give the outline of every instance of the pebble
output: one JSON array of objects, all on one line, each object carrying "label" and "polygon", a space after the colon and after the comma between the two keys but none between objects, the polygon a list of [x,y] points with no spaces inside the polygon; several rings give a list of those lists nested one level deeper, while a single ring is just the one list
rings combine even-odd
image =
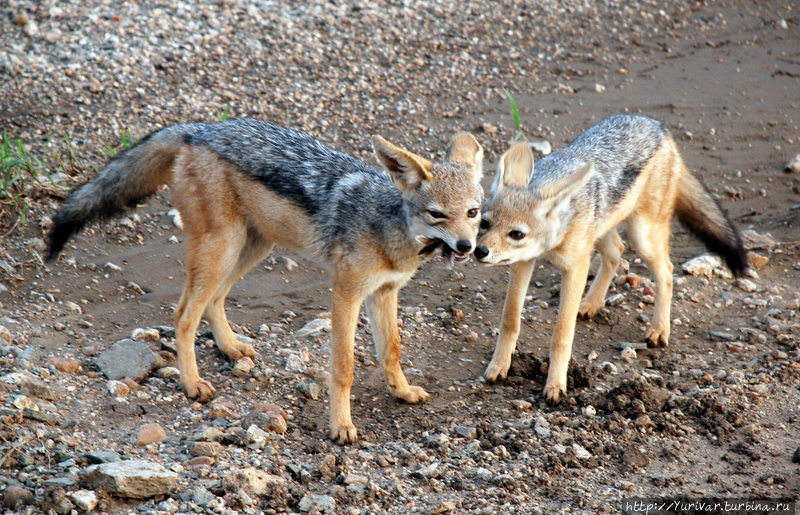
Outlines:
[{"label": "pebble", "polygon": [[48,361],[48,363],[58,370],[62,372],[69,373],[75,373],[79,369],[80,363],[76,360],[72,358],[58,357],[51,357]]},{"label": "pebble", "polygon": [[592,454],[586,449],[578,443],[573,443],[572,446],[573,451],[578,459],[587,459],[592,457]]},{"label": "pebble", "polygon": [[594,417],[596,414],[596,410],[592,405],[588,405],[583,408],[582,407],[582,412],[585,416],[590,417]]},{"label": "pebble", "polygon": [[295,388],[308,399],[316,400],[320,397],[321,393],[321,388],[319,384],[314,381],[304,381],[297,384]]},{"label": "pebble", "polygon": [[734,285],[740,289],[746,292],[753,292],[757,290],[757,284],[753,281],[746,278],[741,277],[736,279]]},{"label": "pebble", "polygon": [[615,293],[607,298],[605,302],[607,306],[615,306],[621,304],[624,300],[624,295],[620,293]]},{"label": "pebble", "polygon": [[156,423],[149,423],[140,427],[138,435],[137,445],[144,446],[154,443],[158,443],[163,441],[167,438],[166,432],[160,424]]},{"label": "pebble", "polygon": [[294,353],[292,353],[287,356],[285,365],[285,369],[290,372],[303,372],[305,369],[305,364],[300,356]]},{"label": "pebble", "polygon": [[518,399],[510,400],[510,404],[518,411],[524,411],[532,408],[532,403],[526,400]]},{"label": "pebble", "polygon": [[81,489],[69,493],[68,496],[79,509],[85,512],[91,512],[98,506],[98,498],[95,492],[90,490]]},{"label": "pebble", "polygon": [[714,330],[708,332],[710,340],[733,341],[736,339],[734,335],[726,332],[720,331],[712,331]]},{"label": "pebble", "polygon": [[730,271],[724,266],[720,257],[714,254],[705,253],[689,260],[681,265],[682,270],[689,275],[710,277],[717,276],[725,278],[732,278]]},{"label": "pebble", "polygon": [[146,342],[156,342],[160,341],[161,336],[159,330],[154,328],[135,328],[131,333],[130,338],[135,341]]},{"label": "pebble", "polygon": [[3,493],[3,507],[8,510],[12,511],[16,511],[17,509],[34,503],[34,494],[28,489],[12,485],[7,487]]},{"label": "pebble", "polygon": [[336,502],[334,498],[328,495],[316,494],[310,494],[310,493],[303,496],[298,504],[298,508],[301,512],[310,513],[333,513],[336,507]]},{"label": "pebble", "polygon": [[648,350],[647,342],[619,342],[615,344],[614,348],[621,351],[627,348],[631,348],[635,350]]},{"label": "pebble", "polygon": [[633,362],[637,356],[636,350],[630,347],[624,347],[621,352],[620,355],[622,359],[629,363]]},{"label": "pebble", "polygon": [[233,368],[232,373],[235,376],[241,378],[249,378],[252,372],[255,367],[255,363],[253,361],[250,357],[245,356],[237,360]]},{"label": "pebble", "polygon": [[6,327],[2,325],[0,325],[0,338],[9,344],[13,343],[13,337],[11,331]]},{"label": "pebble", "polygon": [[329,316],[328,318],[318,318],[310,321],[295,333],[296,337],[317,336],[324,332],[329,333],[331,330],[331,320]]},{"label": "pebble", "polygon": [[[800,173],[800,154],[797,154],[785,165],[784,170],[788,173]],[[785,20],[780,20],[780,22],[783,22],[783,28],[788,28]]]},{"label": "pebble", "polygon": [[110,394],[115,397],[125,397],[129,395],[130,391],[129,386],[125,383],[121,381],[115,380],[108,380],[106,385]]}]

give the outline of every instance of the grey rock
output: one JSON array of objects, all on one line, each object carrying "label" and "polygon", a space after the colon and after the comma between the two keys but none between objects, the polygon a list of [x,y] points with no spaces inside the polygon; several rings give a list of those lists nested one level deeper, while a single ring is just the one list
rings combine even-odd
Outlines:
[{"label": "grey rock", "polygon": [[115,495],[128,498],[147,498],[174,492],[177,488],[178,475],[174,472],[169,471],[159,464],[143,460],[127,460],[88,466],[81,475],[81,484],[95,490],[104,490]]},{"label": "grey rock", "polygon": [[318,399],[321,393],[321,387],[317,382],[313,381],[304,381],[297,384],[295,388],[307,398],[309,399],[316,400]]},{"label": "grey rock", "polygon": [[647,343],[643,342],[619,342],[615,344],[614,348],[621,351],[627,348],[631,348],[635,350],[647,350]]},{"label": "grey rock", "polygon": [[465,438],[469,440],[474,440],[477,436],[477,430],[475,427],[467,426],[457,426],[455,430],[456,434],[461,437]]},{"label": "grey rock", "polygon": [[74,487],[77,483],[75,479],[68,477],[54,477],[42,481],[43,486],[47,489],[56,488],[60,487],[67,489]]},{"label": "grey rock", "polygon": [[149,346],[144,343],[128,339],[124,339],[115,343],[106,351],[96,358],[95,363],[108,379],[119,380],[128,377],[138,381],[147,377],[151,371],[165,364],[160,356],[151,350]]},{"label": "grey rock", "polygon": [[108,463],[120,461],[120,455],[113,451],[107,451],[102,450],[98,451],[91,451],[84,454],[83,457],[87,459],[90,464],[95,464]]},{"label": "grey rock", "polygon": [[98,503],[98,499],[96,493],[90,490],[76,490],[68,494],[69,497],[78,508],[86,512],[90,512],[94,510]]},{"label": "grey rock", "polygon": [[709,331],[709,335],[710,339],[715,340],[729,341],[733,341],[736,339],[734,335],[726,332],[716,331]]},{"label": "grey rock", "polygon": [[16,486],[8,486],[4,492],[3,503],[3,507],[8,510],[14,510],[22,507],[23,506],[33,504],[34,500],[34,494],[30,491],[28,489]]}]

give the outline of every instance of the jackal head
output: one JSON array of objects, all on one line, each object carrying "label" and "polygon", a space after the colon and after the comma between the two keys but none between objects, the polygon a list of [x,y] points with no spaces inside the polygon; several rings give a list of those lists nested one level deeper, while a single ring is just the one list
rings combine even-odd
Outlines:
[{"label": "jackal head", "polygon": [[419,254],[428,254],[441,246],[443,254],[449,262],[465,260],[475,247],[480,219],[483,193],[480,183],[482,172],[483,150],[475,138],[467,133],[459,133],[451,141],[444,162],[433,163],[420,156],[392,144],[379,136],[374,136],[372,140],[375,153],[403,195],[411,236],[423,246]]},{"label": "jackal head", "polygon": [[527,143],[521,142],[514,145],[500,158],[492,187],[490,199],[484,204],[478,244],[474,254],[479,263],[490,265],[506,264],[533,259],[555,247],[567,230],[570,217],[566,216],[572,198],[588,180],[593,168],[590,163],[576,162],[574,168],[563,175],[546,180],[541,184],[530,184],[534,168],[533,155]]}]

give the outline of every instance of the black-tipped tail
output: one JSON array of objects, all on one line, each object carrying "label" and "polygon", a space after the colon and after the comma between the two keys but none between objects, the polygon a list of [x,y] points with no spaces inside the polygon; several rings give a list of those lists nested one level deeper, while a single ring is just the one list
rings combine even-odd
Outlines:
[{"label": "black-tipped tail", "polygon": [[712,252],[722,257],[733,274],[738,277],[743,275],[748,266],[746,252],[743,246],[739,232],[724,211],[702,183],[687,171],[680,181],[678,196],[676,204],[676,213],[683,224]]}]

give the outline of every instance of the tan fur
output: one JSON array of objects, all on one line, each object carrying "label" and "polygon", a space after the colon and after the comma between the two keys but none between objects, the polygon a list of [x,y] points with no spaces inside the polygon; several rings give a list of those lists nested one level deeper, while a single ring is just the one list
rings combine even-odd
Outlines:
[{"label": "tan fur", "polygon": [[[206,402],[214,396],[214,386],[199,375],[194,349],[194,335],[203,313],[207,317],[219,349],[232,360],[255,355],[253,346],[239,342],[229,325],[224,310],[225,297],[233,284],[277,245],[295,249],[327,261],[333,275],[330,437],[340,443],[352,442],[358,437],[350,412],[350,392],[354,374],[353,341],[361,303],[365,300],[373,331],[379,361],[384,369],[388,390],[397,398],[410,403],[424,402],[429,396],[422,388],[409,384],[400,366],[400,340],[396,322],[398,290],[408,281],[421,263],[419,248],[403,241],[385,243],[366,234],[353,248],[335,248],[327,257],[319,256],[318,236],[306,212],[288,200],[278,195],[205,147],[182,145],[171,169],[174,201],[182,217],[188,241],[186,284],[175,312],[176,342],[182,386],[189,397]],[[474,241],[479,218],[468,218],[465,191],[470,191],[476,207],[481,200],[475,193],[480,169],[467,174],[459,167],[433,164],[380,138],[376,138],[385,164],[400,175],[395,181],[407,187],[405,194],[413,195],[421,188],[452,215],[447,221],[447,230]],[[436,181],[453,182],[440,189],[432,186]],[[472,161],[465,159],[466,164],[476,165],[474,151]],[[404,179],[410,173],[416,178],[411,181]]]},{"label": "tan fur", "polygon": [[[633,246],[654,274],[656,298],[654,323],[646,338],[655,346],[667,346],[669,338],[673,267],[669,259],[670,226],[681,181],[687,181],[690,176],[671,137],[666,137],[643,169],[626,195],[604,220],[594,220],[582,212],[576,212],[569,225],[553,246],[541,254],[562,271],[562,281],[559,312],[550,351],[550,363],[544,395],[549,402],[557,402],[566,392],[567,367],[570,357],[577,315],[590,318],[603,306],[605,295],[621,258],[623,244],[615,228],[623,221],[628,220],[628,234]],[[532,231],[543,230],[532,216],[542,198],[536,199],[525,190],[505,191],[503,205],[493,204],[486,218],[491,220],[491,229],[479,238],[479,245],[486,246],[499,256],[497,263],[511,262],[511,276],[502,317],[501,329],[494,354],[483,375],[490,382],[506,377],[519,332],[522,305],[534,265],[534,260],[517,257],[516,251],[506,234],[516,226],[530,227]],[[602,264],[588,292],[581,303],[592,253],[596,247],[602,257]],[[505,163],[506,172],[527,166],[525,154],[520,151],[511,161]]]}]

